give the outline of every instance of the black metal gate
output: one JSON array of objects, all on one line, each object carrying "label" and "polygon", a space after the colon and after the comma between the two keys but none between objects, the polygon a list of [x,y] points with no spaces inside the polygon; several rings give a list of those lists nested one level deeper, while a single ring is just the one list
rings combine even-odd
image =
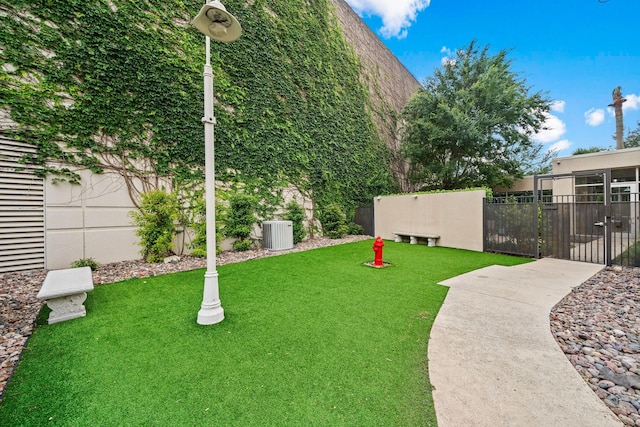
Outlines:
[{"label": "black metal gate", "polygon": [[485,199],[484,210],[484,251],[535,257],[549,257],[609,265],[640,266],[640,198],[637,192],[627,190],[633,187],[614,182],[614,188],[623,188],[627,191],[612,191],[609,170],[579,174],[553,175],[536,177],[534,194],[538,194],[538,179],[555,179],[594,176],[601,176],[603,191],[563,196],[508,197]]},{"label": "black metal gate", "polygon": [[497,197],[484,199],[483,213],[484,217],[484,236],[483,243],[484,251],[532,257],[538,257],[538,239],[536,229],[538,220],[537,205],[533,197]]},{"label": "black metal gate", "polygon": [[374,210],[373,204],[369,205],[357,207],[355,212],[354,223],[362,226],[365,235],[374,236],[375,231],[375,227]]}]

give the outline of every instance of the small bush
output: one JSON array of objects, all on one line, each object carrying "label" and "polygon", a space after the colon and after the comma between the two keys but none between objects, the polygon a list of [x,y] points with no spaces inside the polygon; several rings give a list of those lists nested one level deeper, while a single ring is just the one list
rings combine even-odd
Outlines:
[{"label": "small bush", "polygon": [[233,245],[234,249],[238,251],[248,250],[252,246],[252,242],[250,236],[256,221],[255,213],[257,209],[258,203],[257,199],[250,195],[238,193],[230,197],[229,202],[229,207],[225,223],[224,231],[226,236],[237,240]]},{"label": "small bush", "polygon": [[[206,206],[204,194],[201,191],[194,199],[191,206],[191,219],[188,226],[195,231],[195,236],[188,246],[192,250],[191,255],[197,257],[207,257],[206,234]],[[221,223],[224,217],[224,208],[222,204],[216,202],[215,208],[216,218],[216,254],[221,252],[220,246],[224,236],[219,232]]]},{"label": "small bush", "polygon": [[75,261],[71,263],[70,267],[73,268],[90,267],[92,271],[93,271],[99,268],[99,263],[92,258],[84,258]]},{"label": "small bush", "polygon": [[351,224],[348,224],[348,230],[349,228],[348,234],[353,235],[363,235],[364,233],[364,229],[361,225],[353,223],[349,223]]},{"label": "small bush", "polygon": [[292,221],[293,235],[293,243],[296,244],[301,242],[306,236],[306,231],[304,227],[304,221],[306,217],[304,209],[301,205],[294,201],[291,201],[285,206],[286,212],[283,219],[287,220]]},{"label": "small bush", "polygon": [[173,238],[175,231],[175,222],[178,218],[179,214],[178,204],[175,196],[164,191],[160,190],[153,190],[142,195],[142,203],[139,211],[135,211],[131,213],[134,223],[138,228],[135,234],[140,237],[141,253],[146,261],[151,263],[160,262],[167,256],[171,254]]},{"label": "small bush", "polygon": [[322,225],[324,235],[332,239],[338,239],[343,237],[348,234],[349,230],[345,215],[339,205],[335,204],[329,204],[319,212],[319,218]]},{"label": "small bush", "polygon": [[233,249],[239,252],[247,251],[247,250],[251,249],[252,245],[253,244],[251,240],[247,239],[243,240],[238,240],[234,241],[233,245]]}]

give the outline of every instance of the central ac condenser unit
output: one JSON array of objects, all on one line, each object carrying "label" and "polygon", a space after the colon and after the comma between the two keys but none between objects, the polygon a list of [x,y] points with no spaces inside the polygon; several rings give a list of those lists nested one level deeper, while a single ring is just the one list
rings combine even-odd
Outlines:
[{"label": "central ac condenser unit", "polygon": [[263,248],[268,250],[275,251],[293,249],[293,230],[292,221],[265,221],[261,224],[263,225]]}]

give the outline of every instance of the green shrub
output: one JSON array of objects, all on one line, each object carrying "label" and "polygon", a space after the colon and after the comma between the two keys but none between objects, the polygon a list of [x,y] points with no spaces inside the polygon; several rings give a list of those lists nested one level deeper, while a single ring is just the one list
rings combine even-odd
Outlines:
[{"label": "green shrub", "polygon": [[191,218],[189,222],[189,227],[193,230],[195,234],[192,241],[189,243],[188,247],[192,250],[191,255],[198,257],[206,257],[207,253],[206,248],[206,208],[204,195],[201,191],[196,198],[195,198],[191,207]]},{"label": "green shrub", "polygon": [[304,227],[304,221],[306,217],[304,209],[301,205],[294,201],[291,201],[285,206],[286,212],[283,219],[287,220],[292,221],[293,235],[293,243],[296,244],[301,242],[306,236],[306,231]]},{"label": "green shrub", "polygon": [[364,233],[364,229],[361,225],[353,223],[349,223],[351,224],[348,224],[348,234],[353,235],[363,235]]},{"label": "green shrub", "polygon": [[243,240],[238,240],[234,241],[233,246],[232,244],[234,250],[239,252],[246,251],[250,249],[251,249],[253,243],[250,239],[247,239]]},{"label": "green shrub", "polygon": [[92,271],[93,271],[99,268],[99,263],[92,258],[82,258],[71,263],[70,267],[73,268],[90,267]]},{"label": "green shrub", "polygon": [[[207,257],[206,236],[206,207],[204,195],[201,191],[192,202],[191,209],[191,219],[189,222],[189,226],[195,233],[193,240],[189,243],[188,247],[192,250],[191,255],[197,257]],[[220,231],[220,225],[224,218],[224,206],[216,202],[216,254],[221,252],[220,245],[223,239],[223,235]]]},{"label": "green shrub", "polygon": [[171,254],[173,237],[175,232],[175,222],[179,216],[179,210],[177,201],[175,196],[162,190],[153,190],[142,195],[142,199],[140,210],[131,213],[134,223],[138,228],[135,234],[140,237],[141,253],[146,261],[151,263],[160,262],[167,256]]},{"label": "green shrub", "polygon": [[255,213],[257,208],[258,203],[256,198],[250,195],[237,193],[229,198],[229,208],[225,223],[224,232],[226,237],[237,239],[233,246],[235,250],[242,251],[249,250],[252,244],[250,236],[256,221]]},{"label": "green shrub", "polygon": [[337,204],[329,204],[319,212],[319,218],[322,225],[324,235],[332,239],[338,239],[343,237],[348,234],[349,228],[347,224],[346,217],[340,206]]}]

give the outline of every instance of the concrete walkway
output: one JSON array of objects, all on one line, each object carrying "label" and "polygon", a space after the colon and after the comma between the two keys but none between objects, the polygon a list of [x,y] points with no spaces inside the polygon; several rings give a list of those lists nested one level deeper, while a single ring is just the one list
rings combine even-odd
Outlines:
[{"label": "concrete walkway", "polygon": [[451,287],[433,326],[428,347],[430,381],[434,387],[433,396],[439,427],[484,426],[579,427],[618,427],[623,425],[586,384],[560,349],[550,332],[549,314],[552,307],[574,288],[602,269],[601,265],[550,259],[544,259],[513,267],[492,266],[449,279],[440,284]]}]

